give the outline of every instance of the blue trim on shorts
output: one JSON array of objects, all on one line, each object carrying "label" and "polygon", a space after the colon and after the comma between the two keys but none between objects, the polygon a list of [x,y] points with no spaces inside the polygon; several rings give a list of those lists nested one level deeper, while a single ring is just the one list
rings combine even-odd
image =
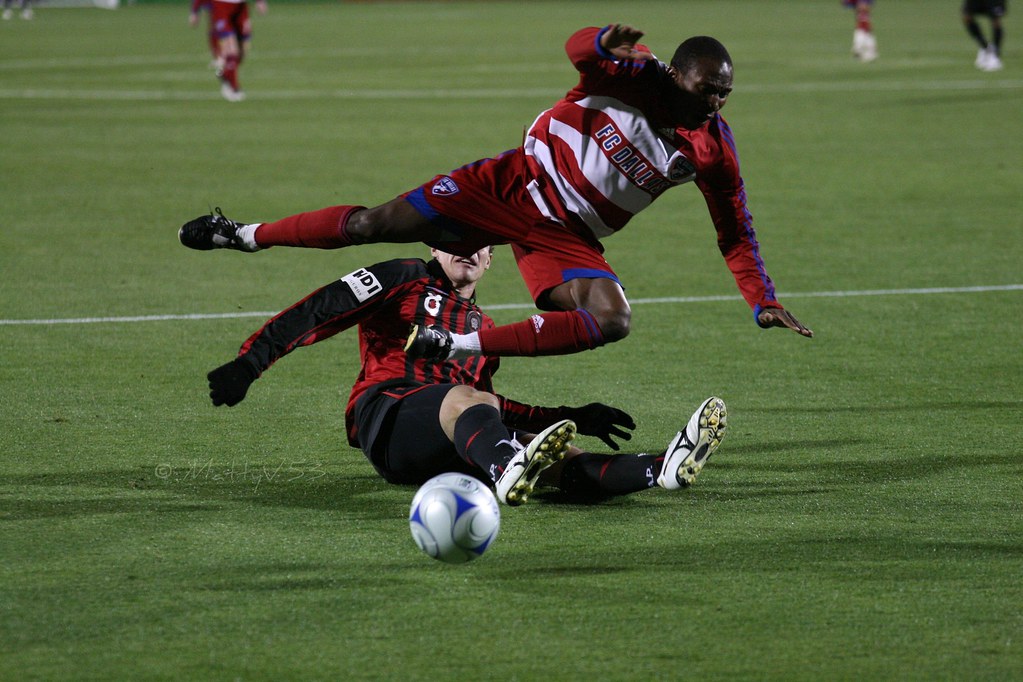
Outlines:
[{"label": "blue trim on shorts", "polygon": [[601,278],[613,280],[621,286],[621,282],[615,274],[607,271],[589,268],[571,268],[562,271],[562,280],[565,282],[576,279],[594,279]]}]

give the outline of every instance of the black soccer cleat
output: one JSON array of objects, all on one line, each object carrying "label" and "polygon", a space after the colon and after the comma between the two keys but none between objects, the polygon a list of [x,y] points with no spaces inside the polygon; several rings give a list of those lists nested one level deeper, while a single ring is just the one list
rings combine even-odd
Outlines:
[{"label": "black soccer cleat", "polygon": [[428,326],[420,324],[414,324],[411,329],[405,345],[405,352],[409,357],[437,362],[445,360],[451,355],[452,341],[451,332],[437,325]]},{"label": "black soccer cleat", "polygon": [[219,207],[214,212],[208,215],[201,216],[183,225],[179,230],[179,239],[183,245],[189,248],[199,250],[210,250],[220,248],[226,248],[250,252],[259,250],[259,248],[248,245],[239,237],[238,230],[246,224],[226,219]]}]

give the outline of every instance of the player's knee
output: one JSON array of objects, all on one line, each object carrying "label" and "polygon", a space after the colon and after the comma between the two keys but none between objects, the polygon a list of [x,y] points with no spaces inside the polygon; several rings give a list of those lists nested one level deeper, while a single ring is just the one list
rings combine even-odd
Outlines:
[{"label": "player's knee", "polygon": [[429,220],[403,199],[399,198],[373,208],[360,208],[352,213],[345,224],[345,231],[354,244],[383,243],[411,243],[436,238],[436,232]]},{"label": "player's knee", "polygon": [[449,413],[451,417],[455,419],[467,410],[478,405],[487,405],[495,409],[500,410],[500,401],[493,393],[477,390],[465,385],[457,385],[450,390],[442,403],[442,411]]},{"label": "player's knee", "polygon": [[495,394],[477,390],[471,389],[463,399],[465,404],[465,409],[479,405],[487,405],[497,410],[500,410],[500,400]]},{"label": "player's knee", "polygon": [[631,314],[629,310],[612,309],[612,310],[602,311],[593,315],[600,329],[602,337],[605,343],[611,343],[619,341],[623,339],[630,333]]},{"label": "player's knee", "polygon": [[345,233],[354,245],[372,243],[378,241],[379,228],[379,221],[372,209],[362,209],[354,212],[349,216],[344,226]]}]

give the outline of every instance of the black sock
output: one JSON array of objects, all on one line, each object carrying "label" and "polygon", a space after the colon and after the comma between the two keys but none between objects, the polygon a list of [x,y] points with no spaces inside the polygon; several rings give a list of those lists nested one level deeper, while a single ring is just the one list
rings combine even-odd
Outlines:
[{"label": "black sock", "polygon": [[993,28],[993,40],[992,42],[995,48],[996,54],[1000,54],[1000,49],[1002,41],[1003,35],[1003,30],[1001,26]]},{"label": "black sock", "polygon": [[496,482],[511,457],[515,454],[516,450],[512,443],[512,436],[501,421],[499,411],[490,405],[478,404],[464,411],[456,421],[454,429],[454,444],[460,456],[468,462],[488,473],[492,480]]},{"label": "black sock", "polygon": [[988,45],[987,41],[984,38],[978,23],[974,20],[971,20],[966,23],[966,28],[970,36],[972,36],[982,49],[986,49]]},{"label": "black sock", "polygon": [[663,455],[635,454],[608,455],[584,452],[567,460],[562,470],[559,486],[562,490],[574,496],[596,498],[627,494],[645,490],[656,486],[656,479],[660,471]]}]

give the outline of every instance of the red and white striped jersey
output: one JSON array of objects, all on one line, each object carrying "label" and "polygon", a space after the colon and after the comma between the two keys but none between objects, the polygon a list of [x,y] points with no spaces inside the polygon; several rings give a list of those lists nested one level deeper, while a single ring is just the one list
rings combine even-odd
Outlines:
[{"label": "red and white striped jersey", "polygon": [[693,181],[703,194],[718,235],[718,245],[741,290],[752,306],[776,306],[774,289],[761,260],[731,130],[720,114],[695,131],[673,126],[665,102],[667,89],[675,87],[664,63],[657,61],[617,61],[598,44],[604,29],[592,27],[575,32],[566,43],[567,55],[580,73],[580,82],[566,96],[537,118],[528,131],[523,146],[532,175],[539,180],[528,187],[538,209],[549,218],[567,225],[584,224],[598,240],[618,231],[669,188]]},{"label": "red and white striped jersey", "polygon": [[614,61],[598,44],[604,29],[589,28],[576,32],[567,42],[566,51],[581,75],[580,83],[559,102],[536,119],[529,130],[523,146],[533,168],[543,174],[553,190],[546,193],[556,218],[570,213],[581,218],[598,239],[620,230],[632,216],[644,209],[668,188],[694,180],[697,174],[712,172],[725,161],[717,124],[696,131],[656,126],[658,119],[668,121],[660,96],[673,84],[663,63],[656,61]]}]

